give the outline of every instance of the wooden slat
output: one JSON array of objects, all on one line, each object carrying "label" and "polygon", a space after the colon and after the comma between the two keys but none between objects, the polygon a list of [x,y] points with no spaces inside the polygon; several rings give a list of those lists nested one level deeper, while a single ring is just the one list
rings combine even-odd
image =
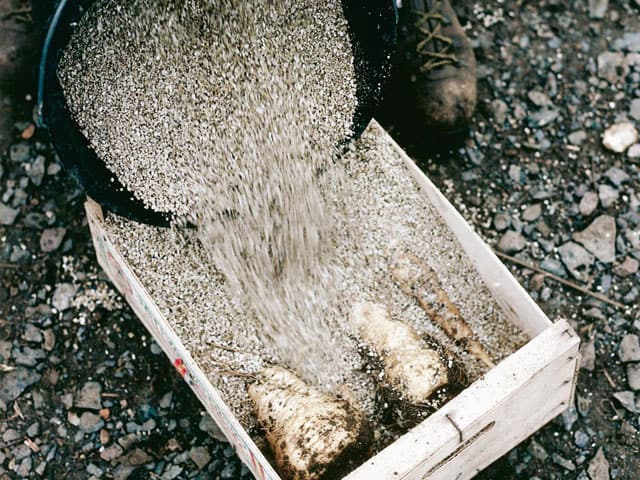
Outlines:
[{"label": "wooden slat", "polygon": [[[346,477],[345,480],[392,479],[418,479],[430,472],[429,478],[468,478],[480,468],[486,466],[543,425],[547,421],[568,406],[573,384],[579,340],[566,321],[561,320],[510,356],[434,414]],[[440,465],[460,446],[494,421],[494,425],[448,463]],[[461,474],[446,477],[452,470]],[[513,432],[510,439],[504,431]]]},{"label": "wooden slat", "polygon": [[229,441],[235,448],[238,455],[257,478],[261,480],[280,480],[280,478],[228,407],[189,353],[164,317],[148,292],[109,239],[103,225],[103,215],[100,206],[91,199],[84,204],[98,261],[104,270],[171,361],[178,369],[189,386],[218,425]]}]

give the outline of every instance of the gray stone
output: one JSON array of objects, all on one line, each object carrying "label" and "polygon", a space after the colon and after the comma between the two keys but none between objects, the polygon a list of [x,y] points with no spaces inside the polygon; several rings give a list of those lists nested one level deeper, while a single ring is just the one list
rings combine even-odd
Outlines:
[{"label": "gray stone", "polygon": [[575,432],[574,436],[575,444],[580,448],[585,448],[589,445],[590,439],[589,435],[583,431],[579,430]]},{"label": "gray stone", "polygon": [[29,367],[33,367],[37,365],[39,360],[46,358],[45,352],[41,349],[34,349],[30,347],[25,346],[21,348],[14,348],[12,351],[12,355],[17,365],[23,365]]},{"label": "gray stone", "polygon": [[610,480],[609,469],[609,464],[604,454],[602,446],[597,451],[595,455],[589,463],[587,471],[591,480]]},{"label": "gray stone", "polygon": [[47,168],[47,175],[51,176],[55,176],[60,172],[62,168],[60,164],[53,162],[55,163],[50,163],[48,167]]},{"label": "gray stone", "polygon": [[628,67],[625,68],[624,61],[624,55],[619,52],[612,52],[606,51],[597,56],[597,62],[598,76],[613,84],[623,81],[627,73]]},{"label": "gray stone", "polygon": [[640,390],[640,363],[628,363],[627,366],[627,379],[629,387],[633,390]]},{"label": "gray stone", "polygon": [[35,186],[40,186],[44,177],[45,173],[45,157],[39,154],[31,164],[27,165],[26,171],[27,175],[31,181]]},{"label": "gray stone", "polygon": [[626,257],[624,261],[619,265],[614,268],[614,273],[619,276],[623,278],[629,277],[634,274],[638,271],[639,264],[638,260],[631,257]]},{"label": "gray stone", "polygon": [[19,397],[26,388],[36,383],[40,380],[40,375],[30,369],[20,366],[9,372],[3,373],[0,377],[0,400],[4,402],[9,402]]},{"label": "gray stone", "polygon": [[66,233],[66,229],[62,227],[56,227],[43,230],[40,239],[40,247],[43,252],[52,252],[58,249],[62,242]]},{"label": "gray stone", "polygon": [[134,466],[143,465],[154,460],[149,454],[140,448],[135,448],[135,449],[122,458],[121,458],[120,462],[124,465],[132,465]]},{"label": "gray stone", "polygon": [[18,474],[18,478],[26,478],[28,477],[32,467],[32,460],[30,455],[22,459],[16,471],[17,476]]},{"label": "gray stone", "polygon": [[635,397],[634,393],[631,391],[623,391],[619,392],[613,393],[613,397],[627,410],[633,413],[638,413],[638,410],[636,406]]},{"label": "gray stone", "polygon": [[21,438],[21,434],[17,430],[10,428],[8,428],[3,432],[2,437],[3,442],[8,443],[14,442],[15,441]]},{"label": "gray stone", "polygon": [[182,472],[183,470],[181,466],[171,464],[164,472],[162,476],[162,480],[173,480],[179,476]]},{"label": "gray stone", "polygon": [[581,281],[587,281],[589,278],[589,271],[591,266],[595,260],[594,256],[589,253],[586,249],[574,242],[568,242],[559,247],[558,251],[563,262],[572,276]]},{"label": "gray stone", "polygon": [[511,220],[509,216],[503,213],[499,213],[494,216],[493,222],[495,230],[500,232],[506,230],[511,224]]},{"label": "gray stone", "polygon": [[588,250],[599,260],[604,263],[612,263],[615,259],[615,248],[616,226],[615,219],[607,215],[601,215],[594,220],[586,229],[573,235],[574,240],[582,244]]},{"label": "gray stone", "polygon": [[120,464],[113,471],[112,476],[113,474],[113,480],[124,480],[128,479],[131,475],[138,467],[134,466]]},{"label": "gray stone", "polygon": [[587,136],[586,132],[582,130],[577,130],[579,131],[575,131],[568,135],[568,139],[569,143],[573,145],[578,146],[582,145],[586,140]]},{"label": "gray stone", "polygon": [[497,247],[501,251],[508,254],[515,253],[521,251],[526,245],[526,241],[524,237],[520,234],[512,230],[508,230],[510,231],[505,232],[499,241]]},{"label": "gray stone", "polygon": [[58,310],[58,311],[62,311],[66,310],[72,306],[72,301],[77,291],[78,287],[70,283],[63,283],[57,285],[52,298],[52,306]]},{"label": "gray stone", "polygon": [[618,352],[619,357],[622,362],[640,362],[640,340],[638,336],[634,334],[627,334],[623,339],[620,344]]},{"label": "gray stone", "polygon": [[117,443],[113,443],[113,444],[106,448],[100,452],[100,456],[103,460],[107,461],[111,461],[115,459],[120,457],[123,453],[123,449]]},{"label": "gray stone", "polygon": [[96,432],[104,426],[104,422],[99,415],[89,412],[83,412],[80,417],[78,428],[85,433],[91,433]]},{"label": "gray stone", "polygon": [[522,215],[522,219],[528,222],[532,222],[537,220],[542,214],[542,208],[541,204],[537,203],[530,206],[525,209]]},{"label": "gray stone", "polygon": [[0,340],[0,361],[5,361],[5,362],[10,358],[12,346],[12,343],[8,341],[4,340]]},{"label": "gray stone", "polygon": [[34,438],[39,434],[40,430],[40,426],[38,422],[36,422],[38,421],[34,422],[28,427],[26,431],[27,435],[31,438]]},{"label": "gray stone", "polygon": [[33,342],[38,343],[42,342],[43,338],[42,332],[35,325],[31,323],[26,323],[25,330],[23,336],[24,339],[29,342]]},{"label": "gray stone", "polygon": [[210,462],[211,458],[210,454],[207,448],[203,446],[198,447],[194,446],[189,451],[189,458],[195,463],[199,470],[203,469],[206,465]]},{"label": "gray stone", "polygon": [[637,98],[632,100],[630,104],[629,115],[634,119],[640,121],[640,98]]},{"label": "gray stone", "polygon": [[629,181],[630,177],[625,171],[619,168],[615,167],[610,167],[604,174],[605,178],[606,177],[617,187],[621,186],[625,182]]},{"label": "gray stone", "polygon": [[602,184],[598,186],[598,193],[599,199],[601,203],[604,208],[608,208],[614,205],[617,201],[619,197],[619,192],[614,188],[606,184]]},{"label": "gray stone", "polygon": [[627,156],[632,159],[640,158],[640,143],[637,143],[630,146],[627,152]]},{"label": "gray stone", "polygon": [[640,32],[625,32],[622,38],[617,40],[615,43],[615,47],[622,50],[627,50],[631,52],[640,52]]},{"label": "gray stone", "polygon": [[541,110],[530,115],[531,125],[534,127],[543,127],[548,125],[552,123],[559,117],[560,111],[555,108],[545,108]]},{"label": "gray stone", "polygon": [[509,176],[515,184],[516,183],[521,183],[523,179],[522,170],[521,165],[511,164],[508,171]]},{"label": "gray stone", "polygon": [[552,105],[552,103],[548,96],[544,93],[537,90],[532,90],[527,93],[528,99],[535,105],[539,107],[543,107],[547,106]]},{"label": "gray stone", "polygon": [[159,403],[159,407],[162,409],[168,409],[171,405],[173,398],[173,394],[172,392],[168,392],[160,399]]},{"label": "gray stone", "polygon": [[625,232],[625,236],[631,246],[631,248],[635,250],[640,249],[640,230],[628,230]]},{"label": "gray stone", "polygon": [[101,478],[105,472],[96,465],[92,463],[91,463],[87,466],[86,470],[89,475],[91,475],[96,478]]},{"label": "gray stone", "polygon": [[533,457],[543,462],[547,460],[548,456],[549,456],[544,447],[536,441],[532,440],[530,444],[529,451]]},{"label": "gray stone", "polygon": [[589,371],[593,371],[595,368],[595,363],[596,355],[594,342],[591,338],[590,340],[586,341],[581,344],[580,349],[581,358],[580,367]]},{"label": "gray stone", "polygon": [[570,460],[565,458],[554,452],[552,455],[552,460],[553,462],[567,470],[571,471],[575,471],[576,468],[574,463]]},{"label": "gray stone", "polygon": [[578,419],[578,412],[576,408],[572,403],[569,408],[566,409],[561,415],[562,420],[566,431],[570,431],[575,423]]},{"label": "gray stone", "polygon": [[583,196],[579,204],[579,208],[580,212],[583,216],[590,216],[594,212],[598,205],[599,199],[598,195],[594,192],[586,192]]},{"label": "gray stone", "polygon": [[630,146],[638,141],[638,133],[633,124],[629,122],[625,121],[613,125],[605,130],[603,137],[603,145],[608,149],[617,153],[622,153]]},{"label": "gray stone", "polygon": [[228,463],[220,473],[220,478],[223,480],[233,480],[237,478],[238,478],[238,476],[237,467],[235,463]]},{"label": "gray stone", "polygon": [[588,4],[589,12],[589,17],[593,19],[601,19],[605,16],[608,6],[608,0],[589,0]]},{"label": "gray stone", "polygon": [[19,212],[19,209],[14,209],[8,206],[3,203],[0,203],[0,225],[10,226],[14,223],[17,216]]},{"label": "gray stone", "polygon": [[506,103],[499,99],[491,101],[491,105],[496,123],[499,125],[503,124],[507,117],[508,111],[508,107]]},{"label": "gray stone", "polygon": [[85,409],[98,410],[102,409],[101,394],[101,386],[98,382],[90,381],[84,384],[76,396],[76,407]]},{"label": "gray stone", "polygon": [[566,276],[566,271],[562,263],[558,260],[550,256],[544,259],[540,264],[540,268],[548,272],[558,276],[562,277]]},{"label": "gray stone", "polygon": [[28,143],[24,142],[14,144],[9,147],[9,157],[11,162],[16,163],[22,163],[27,162],[30,158],[30,147]]},{"label": "gray stone", "polygon": [[55,335],[52,329],[46,329],[42,332],[44,337],[44,342],[43,346],[44,350],[48,351],[52,351],[55,345]]},{"label": "gray stone", "polygon": [[198,426],[200,430],[204,431],[212,437],[220,441],[224,442],[228,441],[223,433],[213,419],[208,414],[204,414],[201,419]]}]

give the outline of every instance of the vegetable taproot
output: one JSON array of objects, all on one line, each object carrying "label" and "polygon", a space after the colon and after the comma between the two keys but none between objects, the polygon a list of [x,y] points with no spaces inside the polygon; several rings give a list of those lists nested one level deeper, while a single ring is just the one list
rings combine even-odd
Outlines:
[{"label": "vegetable taproot", "polygon": [[364,426],[364,417],[359,409],[347,401],[323,392],[309,385],[290,371],[281,367],[269,367],[261,372],[257,381],[249,386],[249,395],[253,403],[258,422],[265,431],[267,440],[273,452],[276,465],[282,475],[293,480],[313,480],[321,478],[338,468],[343,460],[361,448]]},{"label": "vegetable taproot", "polygon": [[404,293],[413,297],[432,320],[451,338],[490,368],[495,367],[495,363],[482,345],[477,339],[472,329],[464,319],[459,309],[452,301],[438,280],[436,272],[422,259],[393,245],[390,250],[391,256],[391,275]]}]

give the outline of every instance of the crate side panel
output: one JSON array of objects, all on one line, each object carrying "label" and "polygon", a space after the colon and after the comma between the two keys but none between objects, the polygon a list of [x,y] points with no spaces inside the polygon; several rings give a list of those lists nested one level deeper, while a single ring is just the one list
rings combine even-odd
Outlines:
[{"label": "crate side panel", "polygon": [[[573,376],[579,340],[566,321],[559,321],[506,359],[423,422],[346,477],[347,480],[356,480],[405,478],[412,479],[422,478],[428,471],[437,472],[436,466],[444,466],[448,459],[466,440],[491,434],[491,430],[483,431],[506,402],[511,402],[511,398],[515,398],[514,408],[533,409],[540,412],[538,420],[524,431],[524,425],[516,425],[526,436],[541,427],[546,417],[557,414],[556,406],[543,401],[533,406],[521,403],[527,398],[518,397],[518,393],[533,381],[541,392],[545,392],[545,397],[550,397],[556,386],[551,384],[551,379],[559,385],[568,380],[567,389],[561,393],[567,401],[572,389]],[[500,439],[500,443],[511,449],[517,443],[509,444]],[[469,444],[469,449],[476,449],[482,442]],[[545,378],[545,382],[538,382],[539,378]],[[566,372],[572,373],[567,378]]]},{"label": "crate side panel", "polygon": [[426,479],[431,480],[462,480],[469,479],[546,424],[570,405],[576,361],[576,356],[568,361],[564,358],[559,358],[533,378],[514,394],[508,397],[495,409],[480,420],[476,429],[477,433],[462,441],[455,450],[435,466],[421,466],[404,478],[408,480]]},{"label": "crate side panel", "polygon": [[102,215],[98,205],[91,201],[85,207],[98,262],[130,305],[138,317],[153,336],[178,371],[193,391],[236,450],[237,454],[257,478],[263,480],[279,480],[280,478],[225,404],[165,319],[149,295],[113,244],[109,240],[102,224]]},{"label": "crate side panel", "polygon": [[550,326],[551,322],[490,248],[475,232],[468,223],[396,142],[390,139],[398,154],[404,159],[409,172],[459,241],[465,252],[473,262],[482,278],[509,320],[526,333],[532,338],[540,333]]}]

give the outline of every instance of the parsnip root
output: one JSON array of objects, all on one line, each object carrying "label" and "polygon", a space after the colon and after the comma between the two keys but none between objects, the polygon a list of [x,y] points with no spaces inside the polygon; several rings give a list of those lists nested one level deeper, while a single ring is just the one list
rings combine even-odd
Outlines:
[{"label": "parsnip root", "polygon": [[494,368],[495,364],[486,350],[476,338],[471,328],[463,318],[458,308],[451,300],[438,281],[436,272],[422,259],[399,248],[391,248],[391,275],[404,293],[415,298],[426,313],[447,335],[460,344],[470,353],[489,367]]},{"label": "parsnip root", "polygon": [[249,386],[249,396],[253,402],[258,422],[265,430],[267,440],[274,454],[276,466],[284,477],[294,480],[315,480],[320,478],[329,470],[337,467],[347,451],[357,451],[361,440],[364,422],[363,414],[349,402],[319,391],[306,383],[288,370],[280,367],[271,367],[264,370],[259,376],[259,381]]},{"label": "parsnip root", "polygon": [[398,393],[402,401],[415,406],[423,406],[428,405],[431,397],[438,391],[449,383],[449,370],[442,355],[424,341],[412,327],[400,321],[392,319],[387,308],[383,305],[369,302],[362,302],[353,307],[350,318],[351,324],[358,336],[382,361],[384,368],[384,376],[390,387]]}]

